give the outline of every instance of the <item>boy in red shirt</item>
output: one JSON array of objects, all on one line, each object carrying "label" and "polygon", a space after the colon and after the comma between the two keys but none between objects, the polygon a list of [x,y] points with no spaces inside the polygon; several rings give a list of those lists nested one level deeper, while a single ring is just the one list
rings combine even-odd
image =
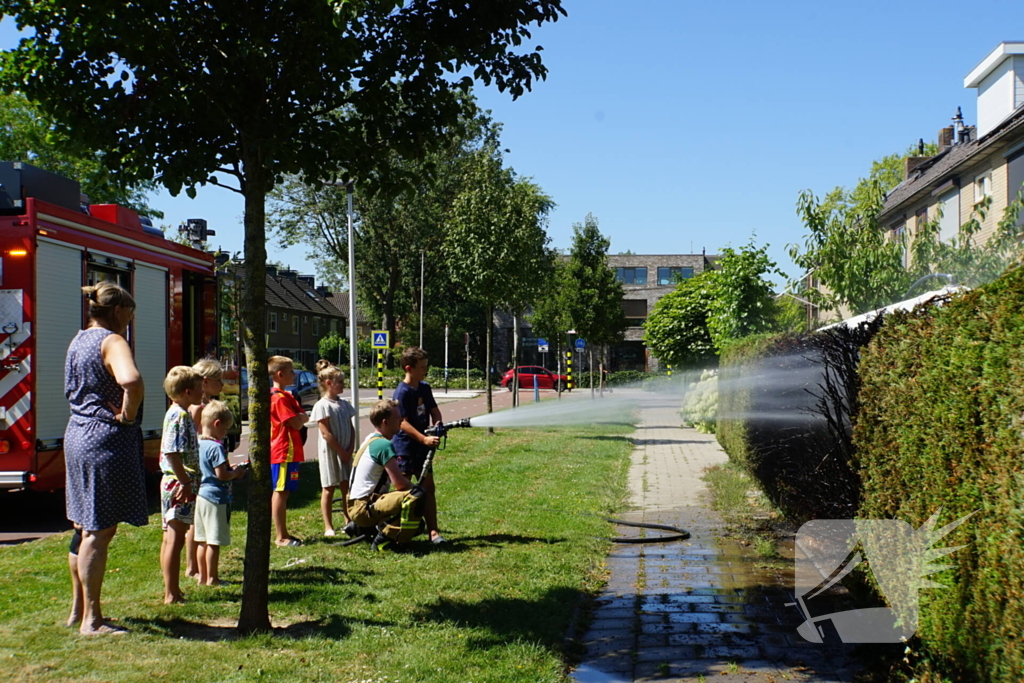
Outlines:
[{"label": "boy in red shirt", "polygon": [[275,542],[277,546],[300,546],[302,541],[289,535],[287,528],[287,502],[290,492],[298,488],[299,474],[298,466],[304,459],[303,446],[299,430],[308,422],[308,417],[295,397],[284,389],[295,381],[295,373],[292,359],[282,356],[273,356],[268,359],[268,370],[273,383],[270,408],[271,422],[271,477],[274,491],[272,497],[272,514],[275,530]]}]

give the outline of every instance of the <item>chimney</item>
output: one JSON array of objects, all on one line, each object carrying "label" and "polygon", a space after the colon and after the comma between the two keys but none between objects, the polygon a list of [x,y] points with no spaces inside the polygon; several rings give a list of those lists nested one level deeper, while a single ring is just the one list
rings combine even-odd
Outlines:
[{"label": "chimney", "polygon": [[298,273],[294,270],[288,269],[283,269],[277,272],[280,277],[288,279],[292,281],[296,281]]},{"label": "chimney", "polygon": [[905,159],[905,164],[903,178],[905,180],[910,177],[911,173],[932,157],[924,156],[912,156]]},{"label": "chimney", "polygon": [[267,274],[271,276],[272,277],[276,277],[277,273],[277,269],[276,266],[268,265],[267,264],[266,269]]},{"label": "chimney", "polygon": [[953,145],[954,139],[954,130],[953,125],[940,129],[938,136],[938,141],[939,153],[944,152]]},{"label": "chimney", "polygon": [[332,295],[328,287],[322,285],[315,288],[318,293],[323,297],[327,298]]},{"label": "chimney", "polygon": [[1024,42],[1002,42],[968,74],[964,81],[964,88],[977,88],[977,140],[994,130],[1024,102]]},{"label": "chimney", "polygon": [[311,275],[299,275],[298,278],[299,281],[304,283],[312,289],[316,289],[315,284],[315,276]]}]

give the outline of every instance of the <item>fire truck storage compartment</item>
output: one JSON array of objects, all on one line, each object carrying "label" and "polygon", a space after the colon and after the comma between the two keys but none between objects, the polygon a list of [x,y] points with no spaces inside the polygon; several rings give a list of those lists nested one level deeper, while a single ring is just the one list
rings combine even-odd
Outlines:
[{"label": "fire truck storage compartment", "polygon": [[136,310],[132,328],[134,332],[134,352],[137,366],[143,378],[145,387],[142,428],[144,435],[161,430],[163,417],[167,407],[167,400],[162,384],[167,371],[167,348],[168,274],[166,268],[135,261],[135,290]]},{"label": "fire truck storage compartment", "polygon": [[78,182],[44,170],[23,162],[0,162],[0,215],[22,215],[25,211],[25,199],[30,197],[76,211],[81,211],[81,190]]},{"label": "fire truck storage compartment", "polygon": [[36,438],[47,448],[57,448],[61,444],[70,414],[69,405],[64,394],[64,360],[70,342],[81,328],[83,305],[81,289],[83,276],[83,256],[81,248],[38,236],[37,240],[36,263],[36,301],[44,305],[36,306],[36,358],[46,360],[35,364],[36,398]]}]

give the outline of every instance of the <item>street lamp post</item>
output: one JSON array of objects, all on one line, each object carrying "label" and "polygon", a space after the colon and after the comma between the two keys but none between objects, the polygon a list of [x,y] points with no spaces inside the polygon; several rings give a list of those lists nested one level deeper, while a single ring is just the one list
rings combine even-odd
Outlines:
[{"label": "street lamp post", "polygon": [[350,364],[350,382],[352,389],[352,401],[357,417],[354,421],[354,443],[358,445],[360,441],[358,412],[359,413],[358,358],[357,339],[356,304],[356,287],[354,246],[353,203],[354,181],[351,180],[344,184],[347,196],[347,222],[349,291],[350,297],[349,308]]},{"label": "street lamp post", "polygon": [[[349,380],[352,390],[352,403],[357,415],[359,410],[358,361],[356,311],[356,288],[354,242],[353,207],[354,180],[344,181],[322,181],[327,185],[345,189],[347,197],[347,228],[348,250],[349,298],[350,375]],[[354,444],[360,444],[359,423],[358,416],[354,423]]]}]

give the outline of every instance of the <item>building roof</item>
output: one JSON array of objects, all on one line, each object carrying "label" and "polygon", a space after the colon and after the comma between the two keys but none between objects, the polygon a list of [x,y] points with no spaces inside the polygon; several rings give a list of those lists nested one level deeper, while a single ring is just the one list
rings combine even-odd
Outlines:
[{"label": "building roof", "polygon": [[1011,42],[1002,42],[988,55],[965,77],[964,88],[971,88],[978,87],[984,79],[996,69],[1004,60],[1006,56],[1024,54],[1024,43],[1015,41]]},{"label": "building roof", "polygon": [[[343,315],[347,318],[349,310],[349,291],[331,293],[328,298],[332,304],[338,309],[343,311]],[[362,308],[357,305],[356,312],[356,320],[357,324],[370,324],[371,322]]]},{"label": "building roof", "polygon": [[[330,300],[331,294],[321,287],[319,291],[315,286],[315,279],[311,276],[289,275],[294,271],[286,271],[282,274],[272,267],[268,267],[265,277],[266,301],[268,307],[281,308],[316,315],[346,318],[346,313],[334,305]],[[237,278],[244,278],[245,266],[240,264],[233,267]]]},{"label": "building roof", "polygon": [[883,222],[894,217],[898,209],[913,201],[917,200],[952,177],[966,165],[972,162],[980,155],[1024,133],[1024,106],[1018,108],[998,126],[980,139],[968,141],[954,145],[915,168],[905,180],[891,190],[887,195],[878,219]]}]

